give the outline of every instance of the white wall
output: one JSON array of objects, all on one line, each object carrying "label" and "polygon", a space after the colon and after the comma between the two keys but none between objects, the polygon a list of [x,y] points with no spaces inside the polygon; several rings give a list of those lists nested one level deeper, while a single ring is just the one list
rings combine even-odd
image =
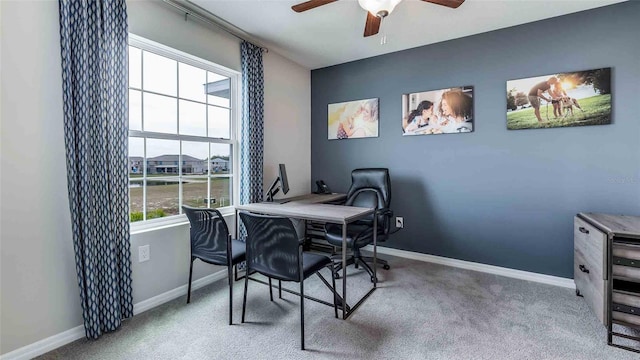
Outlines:
[{"label": "white wall", "polygon": [[[0,354],[4,354],[78,326],[82,324],[73,250],[67,192],[62,106],[58,11],[57,1],[4,1],[0,2],[1,65],[0,111],[0,172],[4,175],[0,180],[0,335]],[[265,57],[265,179],[271,181],[278,163],[286,162],[292,194],[308,192],[310,179],[310,71],[270,51]],[[185,22],[181,14],[157,1],[128,1],[130,32],[236,70],[240,69],[239,40],[191,21]],[[188,273],[188,226],[182,226],[132,235],[134,303],[138,303],[186,284]],[[137,264],[137,246],[151,244],[151,261]],[[193,271],[197,279],[220,268],[197,263]]]},{"label": "white wall", "polygon": [[[265,77],[265,107],[264,171],[265,192],[277,175],[279,163],[285,163],[290,190],[286,197],[309,193],[311,180],[310,124],[310,102],[311,94],[310,71],[273,52],[264,55]],[[283,197],[281,192],[277,197]]]},{"label": "white wall", "polygon": [[66,181],[66,167],[63,131],[60,47],[57,2],[25,2],[1,1],[1,51],[1,129],[0,142],[2,177],[0,181],[1,203],[0,245],[1,249],[0,268],[1,277],[0,302],[0,325],[2,329],[0,349],[3,353],[81,324],[81,313],[75,269]]}]

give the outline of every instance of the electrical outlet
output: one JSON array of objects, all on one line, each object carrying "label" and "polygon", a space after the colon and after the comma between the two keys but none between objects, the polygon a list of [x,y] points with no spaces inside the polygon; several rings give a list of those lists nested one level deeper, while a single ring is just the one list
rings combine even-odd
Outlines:
[{"label": "electrical outlet", "polygon": [[144,246],[139,246],[139,262],[144,262],[150,260],[150,246],[148,245],[142,245]]},{"label": "electrical outlet", "polygon": [[396,228],[403,228],[404,226],[404,222],[403,217],[396,217]]}]

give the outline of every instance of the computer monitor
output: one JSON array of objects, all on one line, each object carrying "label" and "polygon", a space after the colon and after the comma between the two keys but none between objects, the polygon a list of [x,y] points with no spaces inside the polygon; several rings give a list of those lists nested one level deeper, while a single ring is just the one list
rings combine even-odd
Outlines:
[{"label": "computer monitor", "polygon": [[279,164],[279,176],[283,193],[283,194],[287,194],[289,191],[289,187],[285,164]]},{"label": "computer monitor", "polygon": [[[270,187],[266,194],[266,201],[273,201],[273,197],[278,193],[281,188],[285,195],[289,192],[289,187],[288,180],[286,172],[285,164],[279,164],[279,174]],[[277,185],[280,184],[280,186]]]}]

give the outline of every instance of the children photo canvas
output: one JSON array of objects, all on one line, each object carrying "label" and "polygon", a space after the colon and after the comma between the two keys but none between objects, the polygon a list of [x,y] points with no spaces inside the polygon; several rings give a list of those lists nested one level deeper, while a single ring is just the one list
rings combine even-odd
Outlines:
[{"label": "children photo canvas", "polygon": [[526,129],[611,124],[611,68],[603,68],[590,70],[560,73],[507,81],[507,129]]},{"label": "children photo canvas", "polygon": [[402,95],[402,126],[403,136],[418,135],[453,134],[472,132],[474,127],[473,108],[473,86],[468,86],[450,88],[406,94]]},{"label": "children photo canvas", "polygon": [[368,99],[337,103],[328,105],[328,140],[339,139],[378,137],[379,126],[378,111],[378,98]]}]

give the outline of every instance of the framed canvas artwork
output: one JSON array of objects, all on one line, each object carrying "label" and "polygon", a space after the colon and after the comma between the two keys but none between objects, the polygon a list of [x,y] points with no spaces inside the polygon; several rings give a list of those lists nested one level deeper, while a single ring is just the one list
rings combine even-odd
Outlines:
[{"label": "framed canvas artwork", "polygon": [[507,128],[510,130],[611,124],[611,68],[597,69],[553,74],[508,81],[506,89],[507,103]]},{"label": "framed canvas artwork", "polygon": [[403,136],[418,135],[453,134],[472,132],[474,127],[473,108],[473,86],[465,86],[407,94],[402,95],[402,126]]},{"label": "framed canvas artwork", "polygon": [[359,138],[378,137],[379,128],[378,107],[378,98],[369,99],[329,104],[328,107],[328,140]]}]

